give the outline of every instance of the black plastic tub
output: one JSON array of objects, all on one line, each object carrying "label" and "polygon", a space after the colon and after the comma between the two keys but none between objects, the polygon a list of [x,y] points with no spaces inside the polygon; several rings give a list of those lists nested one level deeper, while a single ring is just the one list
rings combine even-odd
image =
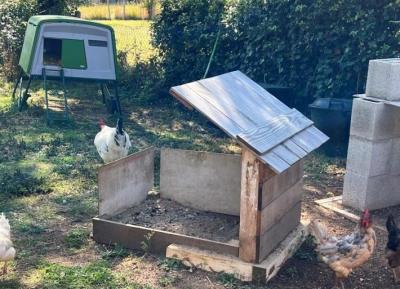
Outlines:
[{"label": "black plastic tub", "polygon": [[316,127],[330,137],[330,140],[321,149],[330,155],[345,155],[347,151],[349,137],[352,107],[352,99],[324,98],[319,98],[309,105],[310,116]]}]

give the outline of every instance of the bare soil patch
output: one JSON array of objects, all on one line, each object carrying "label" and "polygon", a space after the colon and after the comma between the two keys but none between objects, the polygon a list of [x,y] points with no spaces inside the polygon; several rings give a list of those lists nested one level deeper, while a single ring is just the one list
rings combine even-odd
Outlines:
[{"label": "bare soil patch", "polygon": [[239,217],[222,214],[207,212],[194,209],[184,206],[174,201],[154,196],[149,196],[144,202],[127,210],[111,219],[118,222],[135,225],[176,233],[222,242],[227,242],[233,239],[237,241],[239,233]]}]

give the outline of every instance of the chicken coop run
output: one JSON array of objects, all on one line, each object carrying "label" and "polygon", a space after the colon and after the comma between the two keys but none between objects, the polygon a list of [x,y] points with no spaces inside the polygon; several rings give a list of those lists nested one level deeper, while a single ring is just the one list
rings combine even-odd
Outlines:
[{"label": "chicken coop run", "polygon": [[[182,260],[185,264],[211,271],[231,273],[243,281],[268,280],[275,275],[285,260],[291,256],[306,234],[300,222],[303,179],[303,158],[328,140],[327,136],[314,127],[312,122],[296,110],[289,108],[241,72],[236,71],[171,88],[170,93],[188,108],[197,110],[240,144],[242,148],[241,155],[204,152],[162,148],[160,155],[160,190],[158,198],[149,197],[148,193],[154,186],[155,148],[150,148],[99,168],[98,174],[99,196],[99,216],[93,219],[93,237],[98,242],[108,244],[116,243],[134,249],[146,249],[152,252],[164,254],[168,257]],[[157,219],[164,220],[163,224],[155,224]]]},{"label": "chicken coop run", "polygon": [[[20,57],[19,64],[21,71],[16,83],[13,94],[14,98],[18,90],[18,104],[20,109],[25,105],[29,95],[29,90],[32,78],[43,78],[43,86],[45,93],[47,116],[51,117],[50,113],[55,106],[63,113],[64,117],[68,117],[68,99],[65,93],[65,79],[93,80],[101,83],[104,103],[108,97],[113,111],[121,112],[117,88],[117,81],[116,46],[114,32],[112,27],[100,23],[77,18],[64,16],[43,15],[41,16],[34,16],[29,19],[25,35],[22,51]],[[49,80],[59,80],[59,86],[55,95],[50,95]],[[115,87],[115,95],[111,96],[107,83]]]}]

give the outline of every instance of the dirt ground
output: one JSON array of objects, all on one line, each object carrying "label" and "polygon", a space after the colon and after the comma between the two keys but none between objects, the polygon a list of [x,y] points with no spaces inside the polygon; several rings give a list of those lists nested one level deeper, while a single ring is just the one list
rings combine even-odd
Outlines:
[{"label": "dirt ground", "polygon": [[201,211],[189,208],[181,205],[171,200],[166,199],[162,199],[158,196],[149,196],[144,202],[112,218],[112,220],[127,224],[132,224],[155,229],[213,240],[221,242],[227,242],[233,239],[238,239],[239,231],[239,217]]}]

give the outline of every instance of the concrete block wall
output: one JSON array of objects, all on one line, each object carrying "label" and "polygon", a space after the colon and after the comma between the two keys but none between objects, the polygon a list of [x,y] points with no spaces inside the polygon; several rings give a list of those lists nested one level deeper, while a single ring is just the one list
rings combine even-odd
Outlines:
[{"label": "concrete block wall", "polygon": [[343,202],[344,204],[361,210],[367,208],[372,210],[400,204],[400,108],[381,102],[375,102],[360,98],[354,100],[353,107],[346,172],[344,181]]},{"label": "concrete block wall", "polygon": [[392,101],[400,100],[400,58],[395,58],[391,59],[378,59],[369,61],[368,78],[367,76],[366,94],[367,96]]}]

